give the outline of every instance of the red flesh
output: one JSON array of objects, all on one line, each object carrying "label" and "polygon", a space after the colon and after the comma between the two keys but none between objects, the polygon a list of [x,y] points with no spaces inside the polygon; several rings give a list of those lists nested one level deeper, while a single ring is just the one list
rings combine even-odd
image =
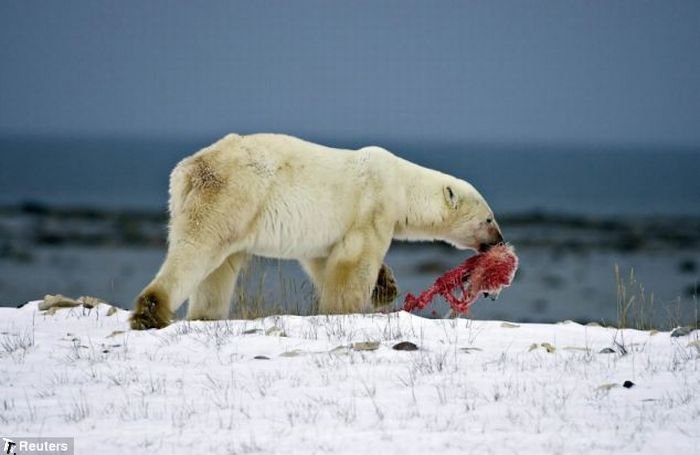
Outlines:
[{"label": "red flesh", "polygon": [[[432,300],[438,294],[444,297],[456,313],[466,313],[481,293],[498,293],[502,288],[510,285],[512,281],[518,266],[518,259],[511,245],[502,244],[493,247],[486,252],[472,256],[461,264],[445,273],[436,280],[433,285],[418,296],[409,293],[405,298],[404,307],[405,311],[419,310],[425,308]],[[453,292],[456,288],[462,292],[461,298],[456,296]]]}]

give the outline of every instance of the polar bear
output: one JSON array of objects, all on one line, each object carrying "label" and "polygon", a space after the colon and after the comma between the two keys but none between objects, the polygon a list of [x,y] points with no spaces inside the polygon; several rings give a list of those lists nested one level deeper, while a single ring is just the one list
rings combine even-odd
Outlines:
[{"label": "polar bear", "polygon": [[321,313],[345,313],[363,311],[390,302],[397,294],[393,274],[382,262],[392,240],[427,241],[442,240],[462,249],[484,250],[503,241],[500,229],[488,204],[472,185],[449,175],[414,164],[374,145],[354,151],[330,148],[285,135],[271,134],[238,135],[231,134],[181,161],[172,171],[170,185],[168,249],[165,260],[156,276],[137,298],[130,322],[133,329],[161,328],[169,323],[174,312],[189,298],[188,319],[223,319],[227,317],[238,273],[250,255],[298,260],[315,286]]}]

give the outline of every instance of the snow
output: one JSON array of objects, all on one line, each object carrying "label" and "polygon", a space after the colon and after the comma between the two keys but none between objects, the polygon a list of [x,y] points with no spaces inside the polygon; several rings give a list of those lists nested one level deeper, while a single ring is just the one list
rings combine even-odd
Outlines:
[{"label": "snow", "polygon": [[[0,427],[7,436],[74,436],[78,454],[281,453],[533,453],[697,453],[700,442],[700,344],[697,331],[675,339],[667,332],[621,330],[575,324],[512,324],[496,321],[425,319],[405,313],[301,317],[280,316],[251,321],[178,322],[160,331],[130,332],[127,312],[103,304],[90,310],[81,307],[59,310],[53,315],[40,312],[35,301],[19,309],[0,308]],[[411,341],[420,348],[415,352],[392,350],[392,346],[401,341]],[[377,350],[354,350],[353,342],[379,341]],[[624,381],[633,381],[633,388],[621,387]],[[615,352],[600,353],[606,347]]]}]

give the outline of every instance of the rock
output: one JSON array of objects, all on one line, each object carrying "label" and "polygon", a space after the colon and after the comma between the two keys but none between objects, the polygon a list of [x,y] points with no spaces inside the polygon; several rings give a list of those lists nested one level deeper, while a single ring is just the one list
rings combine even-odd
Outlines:
[{"label": "rock", "polygon": [[519,328],[520,326],[520,325],[508,322],[502,322],[500,326],[500,327],[505,328]]},{"label": "rock", "polygon": [[466,353],[470,353],[474,351],[483,351],[483,349],[476,347],[463,347],[459,349],[461,350],[461,351]]},{"label": "rock", "polygon": [[99,305],[105,302],[98,298],[90,296],[82,296],[77,299],[78,302],[82,304],[84,308],[90,309],[94,308]]},{"label": "rock", "polygon": [[46,295],[43,301],[38,304],[39,310],[48,312],[48,314],[53,314],[58,308],[73,308],[81,305],[85,308],[92,309],[101,304],[106,302],[98,298],[90,296],[82,296],[77,299],[73,299],[59,294],[55,295]]},{"label": "rock", "polygon": [[393,347],[392,345],[392,349],[399,351],[415,351],[419,349],[417,345],[411,342],[405,341],[397,343]]},{"label": "rock", "polygon": [[286,351],[281,354],[280,353],[280,357],[296,357],[301,355],[303,351],[298,350],[294,350],[292,351]]},{"label": "rock", "polygon": [[253,359],[258,360],[270,360],[270,358],[266,356],[262,355],[258,355],[254,357],[253,358]]},{"label": "rock", "polygon": [[604,384],[598,387],[597,386],[597,390],[606,391],[608,391],[614,388],[620,387],[620,385],[616,383],[607,383],[609,384]]},{"label": "rock", "polygon": [[244,335],[248,335],[253,334],[262,333],[262,330],[258,328],[253,328],[255,329],[248,329],[243,331],[242,334]]},{"label": "rock", "polygon": [[613,354],[617,352],[613,349],[609,347],[607,347],[602,349],[598,352],[601,354]]},{"label": "rock", "polygon": [[528,352],[535,350],[540,347],[544,348],[548,353],[552,353],[556,351],[556,348],[551,344],[547,342],[544,342],[539,344],[537,343],[532,343],[528,349]]},{"label": "rock", "polygon": [[623,384],[623,387],[628,389],[634,387],[635,385],[635,383],[631,382],[633,381],[625,380]]},{"label": "rock", "polygon": [[540,344],[541,347],[545,348],[545,349],[548,353],[552,353],[556,351],[556,349],[552,344],[545,342]]},{"label": "rock", "polygon": [[43,301],[38,304],[38,309],[42,311],[46,311],[52,308],[68,308],[75,307],[81,304],[81,303],[73,299],[64,296],[60,294],[54,295],[46,294]]},{"label": "rock", "polygon": [[285,337],[287,336],[285,332],[281,329],[279,327],[273,326],[265,331],[266,336],[274,336]]},{"label": "rock", "polygon": [[118,311],[117,307],[112,306],[111,305],[106,314],[108,316],[112,316],[118,312]]},{"label": "rock", "polygon": [[356,351],[373,351],[378,349],[380,345],[380,343],[376,341],[366,341],[362,342],[356,342],[351,345],[352,349]]},{"label": "rock", "polygon": [[680,337],[689,335],[692,332],[697,329],[689,326],[684,326],[682,327],[678,327],[673,330],[670,335],[672,337]]}]

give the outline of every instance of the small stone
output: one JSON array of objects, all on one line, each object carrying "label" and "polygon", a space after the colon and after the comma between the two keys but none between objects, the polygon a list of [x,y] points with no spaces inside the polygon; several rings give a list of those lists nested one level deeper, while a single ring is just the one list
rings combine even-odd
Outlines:
[{"label": "small stone", "polygon": [[478,347],[463,347],[459,349],[461,350],[461,351],[466,353],[470,353],[473,351],[482,351],[484,350]]},{"label": "small stone", "polygon": [[299,350],[294,350],[292,351],[287,351],[280,354],[280,357],[295,357],[299,356],[304,352]]},{"label": "small stone", "polygon": [[411,342],[405,341],[395,344],[392,348],[392,349],[400,351],[415,351],[419,349],[417,345]]},{"label": "small stone", "polygon": [[623,382],[623,387],[628,388],[628,389],[633,387],[636,384],[631,381],[627,380]]},{"label": "small stone", "polygon": [[38,309],[42,311],[48,310],[52,308],[69,308],[79,306],[80,302],[70,298],[64,296],[60,294],[54,295],[48,295],[45,296],[43,301],[38,304]]},{"label": "small stone", "polygon": [[502,322],[500,326],[503,328],[519,328],[520,326],[520,325],[508,322]]},{"label": "small stone", "polygon": [[262,331],[261,329],[255,328],[253,329],[249,329],[242,331],[243,335],[247,335],[261,333]]},{"label": "small stone", "polygon": [[672,337],[679,337],[689,335],[693,330],[694,332],[695,328],[688,326],[684,326],[682,327],[678,327],[673,330],[670,335]]},{"label": "small stone", "polygon": [[253,359],[258,360],[270,360],[270,358],[266,356],[262,355],[258,355],[253,358]]},{"label": "small stone", "polygon": [[537,343],[532,343],[528,349],[528,352],[532,352],[532,351],[537,349],[539,347]]},{"label": "small stone", "polygon": [[352,344],[352,349],[356,351],[373,351],[378,349],[380,345],[380,343],[375,341],[366,341],[362,342],[356,342]]},{"label": "small stone", "polygon": [[597,390],[608,391],[614,388],[619,387],[619,384],[615,383],[607,383],[609,384],[604,384],[598,387],[597,386]]},{"label": "small stone", "polygon": [[552,353],[556,351],[556,349],[552,344],[545,342],[546,343],[541,343],[540,346],[544,348],[548,353]]},{"label": "small stone", "polygon": [[274,336],[285,337],[287,336],[285,332],[281,329],[278,327],[274,326],[266,330],[265,334],[268,336]]},{"label": "small stone", "polygon": [[614,354],[616,351],[613,349],[609,347],[607,347],[602,349],[598,352],[601,354]]},{"label": "small stone", "polygon": [[117,313],[118,311],[117,307],[111,306],[110,306],[106,314],[107,316],[111,316]]},{"label": "small stone", "polygon": [[77,299],[77,302],[81,303],[86,309],[92,309],[104,302],[98,298],[91,296],[82,296]]}]

